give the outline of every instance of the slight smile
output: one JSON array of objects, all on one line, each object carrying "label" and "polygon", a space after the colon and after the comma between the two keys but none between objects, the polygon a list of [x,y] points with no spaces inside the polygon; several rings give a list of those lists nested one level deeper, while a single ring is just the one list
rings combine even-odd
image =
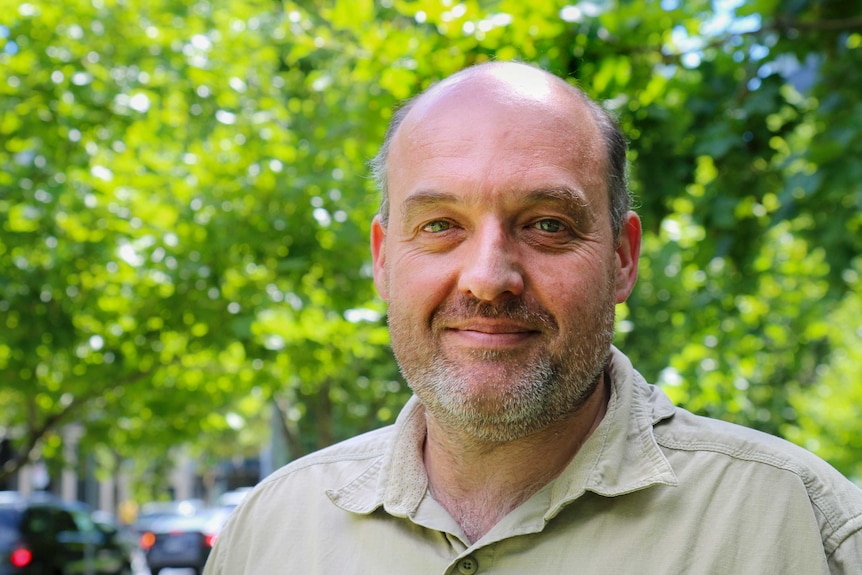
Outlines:
[{"label": "slight smile", "polygon": [[499,322],[484,320],[449,326],[447,326],[444,333],[454,337],[458,344],[476,348],[508,348],[520,346],[540,335],[540,331],[531,327],[507,322]]}]

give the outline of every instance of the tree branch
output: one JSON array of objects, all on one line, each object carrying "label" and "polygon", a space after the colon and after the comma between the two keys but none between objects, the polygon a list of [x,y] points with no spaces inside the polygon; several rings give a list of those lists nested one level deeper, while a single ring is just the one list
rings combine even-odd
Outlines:
[{"label": "tree branch", "polygon": [[48,433],[62,421],[83,402],[77,402],[73,399],[63,410],[53,413],[44,420],[41,425],[34,427],[30,427],[29,432],[26,437],[25,445],[20,450],[13,450],[13,457],[0,468],[0,482],[11,476],[19,471],[31,461],[34,452],[39,443]]},{"label": "tree branch", "polygon": [[18,472],[26,465],[32,461],[35,450],[44,437],[72,415],[75,411],[102,396],[108,391],[129,385],[151,374],[147,372],[137,372],[117,381],[114,385],[103,388],[92,389],[89,393],[73,396],[72,400],[60,410],[50,414],[37,424],[36,419],[36,412],[31,403],[30,408],[31,421],[27,428],[24,445],[19,450],[13,450],[14,456],[0,467],[0,482]]},{"label": "tree branch", "polygon": [[858,17],[846,19],[814,21],[804,21],[786,20],[777,16],[775,23],[768,28],[780,30],[781,31],[792,29],[800,31],[814,31],[839,32],[862,28],[862,17]]}]

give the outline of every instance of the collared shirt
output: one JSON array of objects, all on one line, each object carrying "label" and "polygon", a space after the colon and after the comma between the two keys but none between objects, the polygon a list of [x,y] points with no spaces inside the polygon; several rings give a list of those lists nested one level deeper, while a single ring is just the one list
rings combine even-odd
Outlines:
[{"label": "collared shirt", "polygon": [[813,575],[831,573],[862,574],[862,491],[820,459],[785,440],[723,422],[700,417],[674,406],[659,388],[646,383],[623,354],[614,348],[609,371],[612,384],[607,414],[562,473],[505,517],[482,538],[470,545],[456,523],[430,493],[422,458],[425,424],[423,407],[411,398],[393,426],[367,433],[295,461],[266,478],[234,512],[219,537],[204,575],[342,574],[556,574],[560,573],[639,574]]}]

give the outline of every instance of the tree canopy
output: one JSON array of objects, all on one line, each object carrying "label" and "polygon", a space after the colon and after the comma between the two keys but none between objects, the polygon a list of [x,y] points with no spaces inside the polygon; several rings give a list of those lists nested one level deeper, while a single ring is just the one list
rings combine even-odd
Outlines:
[{"label": "tree canopy", "polygon": [[645,228],[639,284],[629,302],[619,308],[617,341],[643,373],[688,409],[780,434],[816,451],[853,478],[862,479],[862,426],[854,406],[862,402],[860,276],[862,269],[862,3],[812,0],[692,1],[337,0],[301,1],[72,0],[60,2],[6,0],[0,20],[0,433],[11,439],[15,455],[0,475],[37,456],[60,465],[63,425],[81,425],[81,446],[106,460],[136,460],[145,475],[172,446],[185,445],[210,458],[257,452],[272,405],[282,417],[291,457],[391,421],[408,394],[390,355],[384,308],[370,281],[367,233],[379,199],[367,172],[394,107],[432,83],[465,66],[493,59],[532,62],[581,86],[617,115],[630,141],[631,185]]}]

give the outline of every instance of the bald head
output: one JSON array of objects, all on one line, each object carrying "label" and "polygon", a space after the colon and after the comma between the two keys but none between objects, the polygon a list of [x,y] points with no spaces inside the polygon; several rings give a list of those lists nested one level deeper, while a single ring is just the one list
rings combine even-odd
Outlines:
[{"label": "bald head", "polygon": [[520,102],[541,104],[555,97],[560,98],[562,102],[567,97],[574,97],[579,101],[583,100],[580,91],[574,89],[561,79],[538,68],[524,64],[507,62],[492,62],[464,69],[431,86],[417,98],[413,109],[421,108],[422,104],[431,105],[439,99],[451,95],[462,97],[479,96],[488,99],[496,97],[514,104]]},{"label": "bald head", "polygon": [[[591,183],[604,189],[608,196],[611,224],[615,236],[619,234],[622,220],[629,208],[630,201],[626,183],[626,142],[614,119],[580,90],[559,78],[540,69],[526,64],[506,62],[494,62],[467,68],[433,85],[395,112],[378,155],[371,162],[372,171],[381,192],[380,217],[385,226],[389,218],[389,186],[393,169],[411,169],[400,165],[396,148],[399,141],[409,140],[428,123],[459,125],[463,128],[481,130],[483,126],[498,124],[506,118],[534,118],[551,126],[567,126],[572,132],[570,140],[578,143],[570,146],[573,161],[590,167]],[[492,150],[495,142],[489,141],[488,148]]]}]

